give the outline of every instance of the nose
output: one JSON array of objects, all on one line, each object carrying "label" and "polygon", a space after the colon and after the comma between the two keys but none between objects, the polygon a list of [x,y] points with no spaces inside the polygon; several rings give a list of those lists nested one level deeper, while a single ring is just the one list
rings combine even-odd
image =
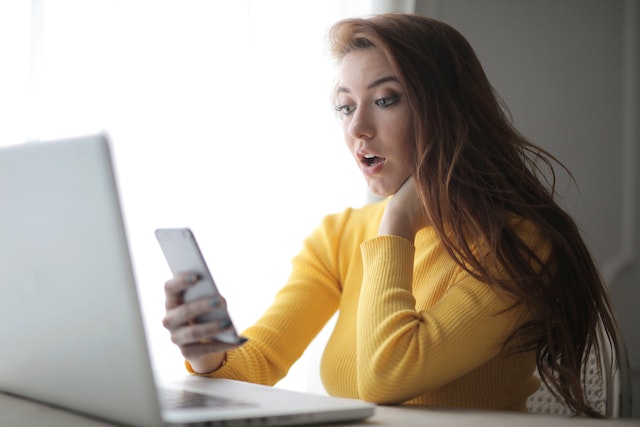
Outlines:
[{"label": "nose", "polygon": [[361,106],[353,112],[351,119],[348,123],[348,133],[350,137],[357,139],[369,139],[373,137],[375,132],[375,127],[370,112],[366,106]]}]

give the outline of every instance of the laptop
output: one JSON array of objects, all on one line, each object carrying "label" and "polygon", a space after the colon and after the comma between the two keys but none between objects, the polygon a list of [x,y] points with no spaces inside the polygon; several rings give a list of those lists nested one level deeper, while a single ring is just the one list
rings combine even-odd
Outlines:
[{"label": "laptop", "polygon": [[[154,378],[148,350],[111,157],[108,137],[104,133],[55,141],[18,144],[0,149],[0,391],[23,397],[119,424],[135,426],[188,425],[295,425],[364,419],[374,413],[374,405],[362,401],[309,394],[229,380],[222,380],[185,375],[173,380]],[[172,407],[165,406],[159,397],[159,386],[181,400],[188,400]]]}]

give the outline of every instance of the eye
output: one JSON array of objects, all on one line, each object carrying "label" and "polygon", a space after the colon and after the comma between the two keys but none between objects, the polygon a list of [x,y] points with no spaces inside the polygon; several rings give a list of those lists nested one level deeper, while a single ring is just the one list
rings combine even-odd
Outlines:
[{"label": "eye", "polygon": [[381,107],[385,108],[393,105],[399,102],[400,98],[400,96],[394,95],[395,96],[391,96],[380,98],[374,101],[374,104]]},{"label": "eye", "polygon": [[351,105],[344,104],[340,105],[336,105],[335,108],[336,111],[341,113],[346,116],[352,114],[355,109],[355,106]]}]

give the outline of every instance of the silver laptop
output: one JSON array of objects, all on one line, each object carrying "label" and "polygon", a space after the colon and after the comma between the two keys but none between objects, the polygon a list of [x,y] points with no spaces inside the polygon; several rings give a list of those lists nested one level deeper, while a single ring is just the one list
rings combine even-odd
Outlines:
[{"label": "silver laptop", "polygon": [[[28,398],[121,424],[143,426],[201,423],[232,425],[295,425],[367,418],[373,414],[374,406],[361,401],[318,396],[240,382],[188,376],[164,383],[153,376],[134,279],[107,138],[98,134],[64,140],[16,145],[0,149],[0,391]],[[179,401],[174,407],[165,407],[158,396],[159,384]]]}]

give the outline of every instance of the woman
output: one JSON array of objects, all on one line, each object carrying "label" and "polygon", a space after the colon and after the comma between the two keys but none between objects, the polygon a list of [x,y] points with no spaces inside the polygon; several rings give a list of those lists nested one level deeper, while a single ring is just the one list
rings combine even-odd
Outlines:
[{"label": "woman", "polygon": [[192,319],[225,303],[221,300],[183,303],[181,293],[198,279],[189,275],[179,275],[166,282],[166,326],[187,360],[187,369],[195,374],[274,384],[281,378],[337,309],[340,314],[321,361],[321,378],[329,394],[387,404],[401,403],[526,411],[526,398],[540,386],[534,370],[561,395],[577,414],[599,416],[586,399],[580,376],[586,353],[599,348],[596,338],[602,324],[608,338],[617,346],[616,326],[603,282],[573,220],[555,203],[553,181],[545,180],[544,172],[553,176],[553,156],[524,139],[510,124],[472,48],[460,34],[446,24],[416,15],[390,14],[338,22],[330,31],[330,47],[341,68],[333,97],[347,145],[373,193],[384,200],[327,217],[307,239],[294,261],[290,279],[258,322],[242,333],[249,340],[240,347],[207,339],[229,326],[216,323],[196,324]]}]

